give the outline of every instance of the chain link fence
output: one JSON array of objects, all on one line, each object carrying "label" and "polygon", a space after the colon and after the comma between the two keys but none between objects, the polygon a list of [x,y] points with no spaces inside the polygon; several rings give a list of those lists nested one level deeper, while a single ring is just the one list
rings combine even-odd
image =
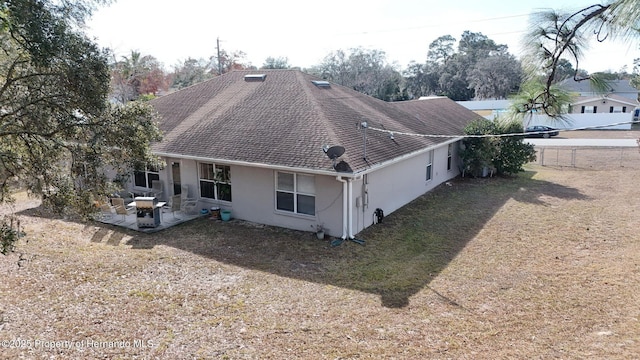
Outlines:
[{"label": "chain link fence", "polygon": [[625,168],[640,169],[640,147],[538,147],[536,150],[537,159],[534,163],[539,165],[553,167],[566,167],[586,169],[604,169]]}]

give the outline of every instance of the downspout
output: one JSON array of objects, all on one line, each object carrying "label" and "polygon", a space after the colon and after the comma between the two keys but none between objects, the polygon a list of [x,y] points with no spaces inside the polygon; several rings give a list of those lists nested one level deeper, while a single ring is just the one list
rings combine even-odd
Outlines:
[{"label": "downspout", "polygon": [[352,194],[353,190],[352,181],[348,180],[347,181],[347,188],[348,192],[347,196],[348,206],[347,208],[348,212],[348,236],[349,240],[354,238],[353,231],[353,213],[352,198]]},{"label": "downspout", "polygon": [[342,230],[343,228],[342,240],[345,240],[347,237],[347,233],[348,223],[350,222],[350,218],[348,219],[349,214],[348,213],[348,184],[347,186],[348,181],[344,180],[341,176],[336,176],[336,180],[343,183],[343,217]]}]

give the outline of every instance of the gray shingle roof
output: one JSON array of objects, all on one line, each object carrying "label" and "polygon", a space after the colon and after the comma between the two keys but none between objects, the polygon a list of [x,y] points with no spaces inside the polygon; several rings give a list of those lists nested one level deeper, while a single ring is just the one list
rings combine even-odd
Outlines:
[{"label": "gray shingle roof", "polygon": [[[164,139],[152,147],[158,153],[318,170],[332,170],[332,163],[321,150],[323,145],[341,145],[347,150],[341,159],[347,162],[356,173],[371,166],[449,140],[444,138],[427,138],[397,135],[393,141],[384,133],[367,130],[367,163],[363,158],[363,133],[356,125],[366,120],[369,126],[397,131],[427,134],[460,135],[464,126],[479,116],[447,98],[388,103],[335,84],[328,87],[318,87],[311,82],[317,78],[297,70],[256,70],[250,71],[234,71],[156,99],[151,102],[161,117],[159,126],[164,133]],[[245,81],[244,75],[266,74],[264,81]]]},{"label": "gray shingle roof", "polygon": [[[591,93],[596,92],[592,86],[589,80],[576,81],[572,78],[563,80],[560,84],[560,86],[565,89],[571,91],[578,92],[582,94],[587,93]],[[629,80],[613,80],[607,82],[610,87],[608,93],[638,93],[638,89],[636,89],[630,84]]]}]

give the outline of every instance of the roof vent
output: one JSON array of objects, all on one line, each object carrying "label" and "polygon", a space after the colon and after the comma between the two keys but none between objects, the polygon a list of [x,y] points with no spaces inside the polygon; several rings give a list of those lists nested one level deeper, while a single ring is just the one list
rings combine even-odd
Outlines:
[{"label": "roof vent", "polygon": [[331,87],[330,83],[328,81],[312,80],[311,82],[316,86],[318,87],[327,88]]},{"label": "roof vent", "polygon": [[267,75],[265,74],[248,74],[244,76],[244,80],[248,82],[255,81],[260,81],[260,82],[264,81]]}]

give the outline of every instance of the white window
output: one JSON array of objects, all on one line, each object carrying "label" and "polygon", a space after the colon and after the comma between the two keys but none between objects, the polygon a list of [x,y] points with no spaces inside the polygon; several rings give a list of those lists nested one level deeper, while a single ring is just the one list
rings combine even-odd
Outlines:
[{"label": "white window", "polygon": [[597,113],[597,106],[582,106],[582,113]]},{"label": "white window", "polygon": [[276,172],[276,209],[278,210],[307,215],[315,215],[315,176],[292,173]]},{"label": "white window", "polygon": [[428,152],[428,156],[426,168],[426,181],[428,181],[432,180],[433,174],[432,175],[433,165],[433,151]]},{"label": "white window", "polygon": [[159,180],[159,173],[158,169],[147,167],[143,168],[145,169],[134,170],[134,186],[139,188],[143,188],[152,189],[152,182],[155,180]]},{"label": "white window", "polygon": [[210,163],[200,163],[199,170],[200,197],[226,201],[232,202],[231,193],[231,177],[230,166],[224,165],[218,165]]}]

